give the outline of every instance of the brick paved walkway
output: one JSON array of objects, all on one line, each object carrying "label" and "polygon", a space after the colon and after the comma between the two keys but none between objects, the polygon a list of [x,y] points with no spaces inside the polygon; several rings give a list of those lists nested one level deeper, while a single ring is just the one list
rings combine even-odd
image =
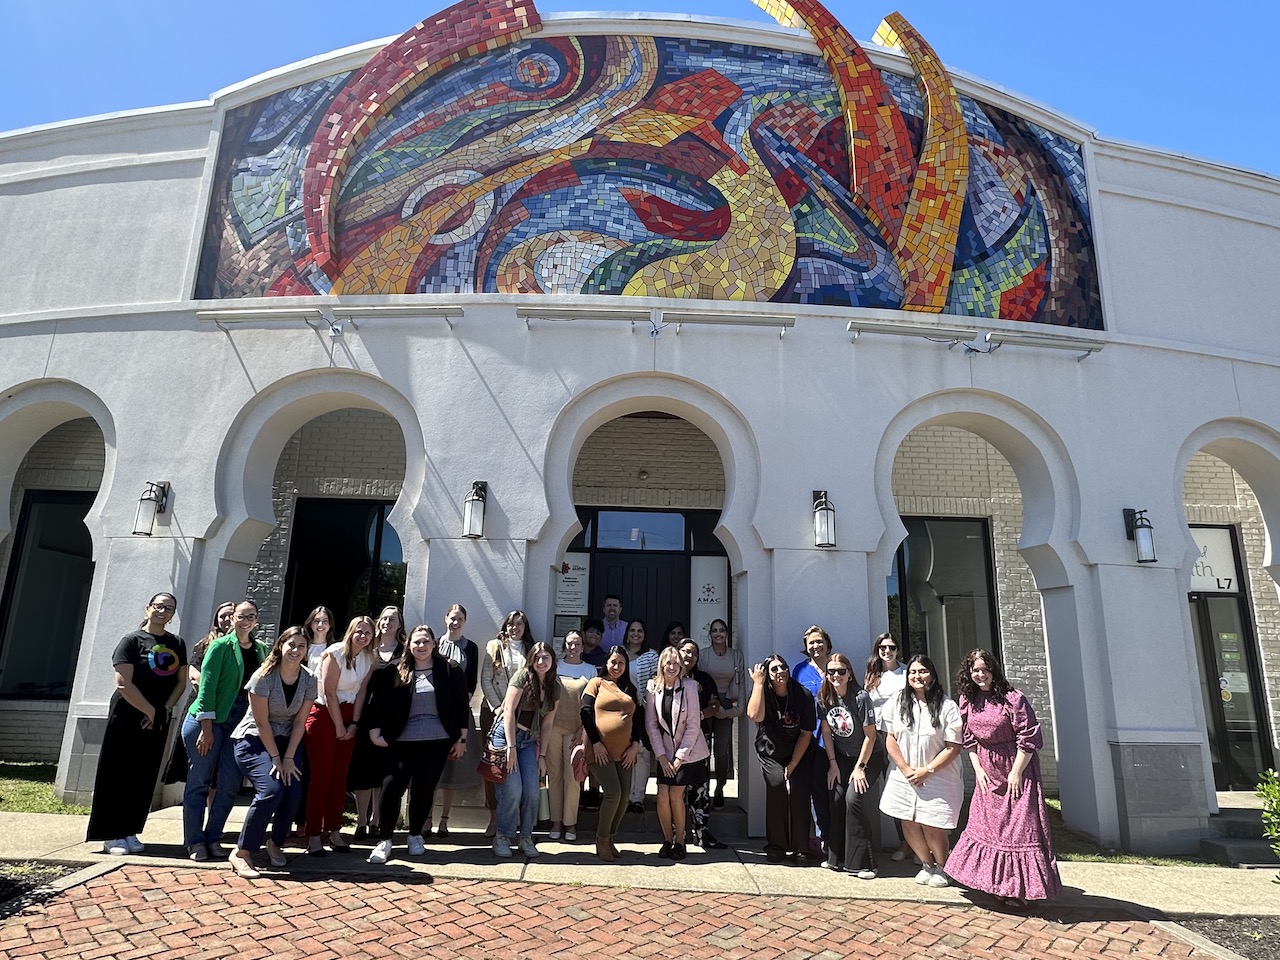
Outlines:
[{"label": "brick paved walkway", "polygon": [[436,956],[498,960],[568,956],[719,958],[757,960],[846,957],[1015,958],[1207,957],[1161,931],[1126,915],[1063,910],[1040,917],[1007,916],[978,908],[876,901],[699,893],[501,881],[436,879],[435,883],[361,875],[340,880],[240,879],[226,869],[154,869],[130,864],[60,894],[51,901],[0,922],[0,956],[7,958],[113,958],[117,960],[236,957],[311,960]]}]

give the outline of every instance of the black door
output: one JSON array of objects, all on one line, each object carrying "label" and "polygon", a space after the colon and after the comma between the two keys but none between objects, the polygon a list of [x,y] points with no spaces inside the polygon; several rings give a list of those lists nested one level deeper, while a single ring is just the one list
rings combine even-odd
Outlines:
[{"label": "black door", "polygon": [[1256,649],[1243,594],[1197,593],[1189,596],[1193,632],[1200,661],[1201,685],[1215,785],[1218,790],[1254,790],[1261,772],[1272,765],[1272,753],[1261,690]]},{"label": "black door", "polygon": [[612,593],[622,599],[624,621],[639,617],[647,622],[647,639],[652,643],[660,640],[660,631],[672,620],[689,623],[690,607],[690,556],[622,551],[597,551],[594,557],[590,606],[591,616],[600,617],[604,597]]},{"label": "black door", "polygon": [[[74,674],[93,574],[92,541],[83,521],[98,492],[28,490],[25,494],[11,554],[0,610],[0,696],[29,699],[68,699]],[[137,602],[140,609],[145,597]]]},{"label": "black door", "polygon": [[393,504],[385,501],[300,498],[296,501],[283,599],[281,627],[301,623],[312,609],[323,604],[331,608],[335,615],[334,632],[340,637],[350,619],[360,615],[375,616],[385,605],[403,606],[406,567],[398,537],[386,520]]}]

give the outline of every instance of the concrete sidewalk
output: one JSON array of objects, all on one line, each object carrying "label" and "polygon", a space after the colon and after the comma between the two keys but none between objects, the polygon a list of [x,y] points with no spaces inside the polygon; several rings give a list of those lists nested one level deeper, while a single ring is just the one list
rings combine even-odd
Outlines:
[{"label": "concrete sidewalk", "polygon": [[[426,855],[409,859],[399,833],[392,861],[383,867],[366,864],[368,845],[318,859],[289,848],[289,865],[281,871],[264,871],[264,877],[286,875],[331,879],[357,875],[410,881],[426,871],[440,878],[575,885],[580,884],[658,890],[830,898],[848,900],[889,900],[946,905],[990,904],[988,899],[952,888],[937,889],[914,884],[915,866],[887,863],[879,880],[863,881],[814,866],[803,868],[766,862],[757,840],[730,845],[729,849],[703,853],[694,848],[682,864],[656,859],[657,840],[619,843],[625,858],[617,864],[604,864],[595,859],[593,837],[585,836],[571,844],[535,836],[543,856],[534,861],[496,859],[482,834],[486,811],[454,807],[449,839],[431,838]],[[1187,914],[1215,916],[1280,915],[1280,888],[1272,883],[1275,870],[1249,870],[1207,866],[1156,866],[1066,862],[1059,864],[1066,891],[1054,908],[1110,913],[1121,909],[1142,918]],[[166,868],[192,867],[182,845],[181,808],[173,807],[153,813],[141,838],[149,848],[137,857],[112,857],[101,853],[101,844],[83,842],[87,818],[76,816],[0,813],[0,859],[37,859],[110,865],[134,863]],[[228,846],[232,846],[245,808],[237,806],[227,827]],[[200,868],[231,871],[227,864],[200,864]]]}]

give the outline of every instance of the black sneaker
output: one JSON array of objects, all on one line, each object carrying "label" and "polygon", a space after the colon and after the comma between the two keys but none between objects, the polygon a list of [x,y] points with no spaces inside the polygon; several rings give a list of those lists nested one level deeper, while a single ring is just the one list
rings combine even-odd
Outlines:
[{"label": "black sneaker", "polygon": [[685,844],[681,843],[679,844],[673,844],[671,851],[671,859],[674,861],[683,861],[686,857],[686,848]]},{"label": "black sneaker", "polygon": [[659,849],[657,856],[661,859],[673,859],[673,845],[669,842],[664,842]]},{"label": "black sneaker", "polygon": [[644,807],[643,803],[636,801],[628,803],[627,812],[633,814],[644,814]]}]

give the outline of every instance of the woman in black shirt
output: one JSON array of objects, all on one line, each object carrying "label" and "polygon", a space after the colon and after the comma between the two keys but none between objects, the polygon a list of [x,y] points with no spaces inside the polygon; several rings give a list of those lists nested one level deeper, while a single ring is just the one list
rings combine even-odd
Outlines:
[{"label": "woman in black shirt", "polygon": [[149,600],[141,628],[123,637],[112,656],[116,691],[111,701],[99,759],[86,840],[104,840],[103,852],[116,855],[141,852],[144,848],[137,836],[143,830],[150,807],[168,734],[171,709],[182,695],[187,678],[187,658],[184,640],[164,629],[176,613],[176,599],[172,593],[158,593]]},{"label": "woman in black shirt", "polygon": [[876,721],[874,708],[868,695],[858,684],[851,662],[842,653],[830,654],[819,691],[817,706],[828,767],[826,778],[830,807],[830,827],[827,837],[827,868],[837,871],[844,869],[862,879],[874,879],[877,875],[872,846],[868,788],[880,772],[875,768]]},{"label": "woman in black shirt", "polygon": [[817,725],[814,697],[792,677],[786,659],[774,653],[763,662],[753,666],[751,673],[753,685],[746,716],[758,725],[756,748],[765,778],[766,851],[769,862],[780,862],[788,856],[797,863],[803,863],[807,847],[810,822],[807,784],[810,778],[813,749],[813,731]]}]

